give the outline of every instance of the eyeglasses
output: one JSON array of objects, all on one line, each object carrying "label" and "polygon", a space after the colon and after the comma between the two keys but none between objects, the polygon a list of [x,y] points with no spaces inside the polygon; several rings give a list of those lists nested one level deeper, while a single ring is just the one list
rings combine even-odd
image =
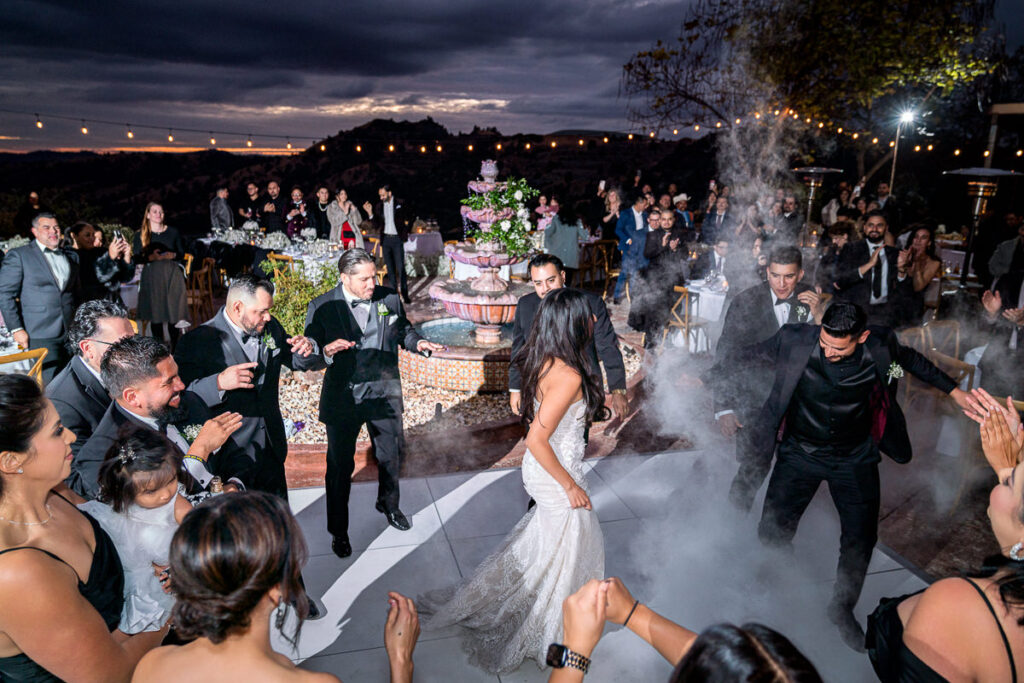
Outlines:
[{"label": "eyeglasses", "polygon": [[92,338],[86,338],[85,340],[94,342],[95,343],[107,345],[112,345],[117,342],[110,342],[96,339]]}]

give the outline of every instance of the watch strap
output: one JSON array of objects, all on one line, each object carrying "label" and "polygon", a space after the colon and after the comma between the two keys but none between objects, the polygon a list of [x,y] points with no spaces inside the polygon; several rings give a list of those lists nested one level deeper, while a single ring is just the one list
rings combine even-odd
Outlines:
[{"label": "watch strap", "polygon": [[588,673],[591,661],[589,658],[581,654],[575,652],[567,648],[566,653],[565,666],[579,670],[585,674]]}]

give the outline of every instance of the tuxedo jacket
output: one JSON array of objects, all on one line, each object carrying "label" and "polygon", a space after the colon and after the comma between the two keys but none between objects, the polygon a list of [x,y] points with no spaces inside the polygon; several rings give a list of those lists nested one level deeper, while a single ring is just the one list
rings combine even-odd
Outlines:
[{"label": "tuxedo jacket", "polygon": [[[956,387],[954,381],[914,349],[899,344],[896,333],[889,328],[869,326],[870,334],[863,345],[875,364],[878,378],[877,390],[872,397],[872,424],[871,435],[881,451],[897,462],[904,463],[911,459],[912,451],[904,416],[896,400],[898,378],[889,378],[890,367],[895,363],[918,379],[948,394]],[[797,385],[811,357],[819,345],[820,326],[787,324],[769,339],[740,349],[727,367],[742,369],[742,356],[772,364],[775,370],[771,391],[758,416],[754,426],[757,431],[754,442],[766,451],[760,454],[768,460],[778,438],[784,434],[784,418]]]},{"label": "tuxedo jacket", "polygon": [[69,275],[63,287],[58,287],[57,281],[36,241],[7,253],[0,268],[0,312],[9,331],[23,328],[31,338],[52,339],[59,338],[66,334],[74,315],[75,299],[79,278],[79,259],[74,250],[60,249],[69,263]]},{"label": "tuxedo jacket", "polygon": [[[395,226],[398,236],[403,242],[407,241],[409,232],[409,227],[405,223],[405,213],[402,207],[403,201],[396,197],[393,197]],[[383,202],[378,201],[374,203],[373,216],[369,221],[372,230],[378,238],[383,239],[385,226],[384,209]]]},{"label": "tuxedo jacket", "polygon": [[[836,294],[839,299],[856,304],[865,309],[869,306],[872,286],[872,275],[870,270],[862,276],[857,270],[870,260],[870,248],[866,239],[846,244],[839,255],[836,267]],[[896,247],[884,246],[884,258],[888,260],[887,279],[887,303],[897,304],[912,293],[912,278],[906,276],[901,283],[898,279],[897,266],[899,251]]]},{"label": "tuxedo jacket", "polygon": [[701,242],[713,245],[719,237],[723,237],[731,241],[734,223],[732,214],[728,211],[722,215],[721,225],[719,225],[717,212],[713,211],[705,215],[701,225]]},{"label": "tuxedo jacket", "polygon": [[[616,226],[615,233],[619,241],[618,248],[624,256],[628,255],[643,261],[641,265],[646,265],[646,261],[643,257],[648,229],[647,220],[645,214],[641,225],[636,225],[633,208],[621,209]],[[630,244],[626,243],[631,240]]]},{"label": "tuxedo jacket", "polygon": [[[400,413],[402,409],[400,376],[398,366],[398,346],[414,351],[419,341],[423,339],[405,317],[401,300],[396,291],[384,286],[376,287],[371,298],[369,319],[365,330],[361,331],[343,294],[343,288],[341,284],[311,301],[307,309],[305,335],[316,342],[321,350],[318,359],[300,359],[296,361],[303,367],[313,367],[313,360],[327,365],[319,408],[319,420],[325,424],[338,424],[350,417],[357,403],[371,405],[376,401],[387,399],[393,411]],[[328,364],[323,356],[324,347],[339,338],[357,342],[357,346],[335,354]]]},{"label": "tuxedo jacket", "polygon": [[[176,346],[175,355],[180,377],[187,387],[217,412],[237,412],[243,416],[243,425],[232,437],[255,460],[255,448],[267,444],[278,460],[283,462],[287,455],[287,442],[279,400],[279,379],[282,365],[296,370],[290,346],[286,341],[289,336],[276,318],[271,318],[260,337],[268,335],[272,340],[270,346],[261,340],[254,376],[254,389],[238,389],[222,392],[217,389],[217,375],[229,366],[251,362],[229,326],[222,307],[215,316],[182,337]],[[266,442],[261,437],[261,431],[266,435]]]},{"label": "tuxedo jacket", "polygon": [[111,402],[110,396],[99,380],[92,374],[81,357],[76,355],[71,361],[46,387],[46,395],[52,402],[60,417],[63,426],[76,435],[77,439],[70,447],[75,459],[102,419]]},{"label": "tuxedo jacket", "polygon": [[[773,370],[771,365],[743,358],[741,354],[744,347],[770,338],[779,332],[780,326],[776,317],[772,292],[768,284],[764,283],[741,291],[730,303],[725,316],[721,335],[716,348],[716,361],[704,379],[714,392],[714,411],[735,410],[740,414],[740,421],[744,422],[755,414],[767,397],[772,384]],[[809,307],[803,304],[790,304],[788,323],[814,323]],[[746,366],[744,374],[735,381],[725,381],[737,378],[728,371],[728,364],[739,356],[738,360]],[[794,291],[794,297],[811,289],[807,284],[798,283]],[[800,315],[801,308],[806,311],[806,317]]]},{"label": "tuxedo jacket", "polygon": [[[594,372],[600,373],[599,358],[604,364],[610,390],[626,389],[626,381],[624,363],[618,345],[618,341],[605,304],[599,296],[590,292],[584,292],[592,313],[596,318],[593,336],[587,346],[587,355],[593,366]],[[534,291],[518,299],[513,326],[512,358],[515,359],[527,340],[541,300]],[[521,371],[518,363],[512,362],[509,368],[509,389],[518,391],[521,387]]]},{"label": "tuxedo jacket", "polygon": [[[68,486],[87,499],[94,499],[98,492],[98,475],[99,469],[110,447],[119,441],[122,431],[134,426],[148,429],[152,429],[112,401],[92,435],[72,463],[71,473],[66,482]],[[229,438],[217,452],[208,457],[206,467],[212,475],[219,476],[225,483],[233,477],[244,483],[251,481],[252,459],[238,446],[234,438]],[[184,427],[192,425],[202,425],[214,415],[199,396],[185,390],[181,395],[181,406],[186,412],[185,417],[174,423],[184,438]],[[195,493],[203,488],[191,478],[186,486],[189,493]]]},{"label": "tuxedo jacket", "polygon": [[[691,269],[691,277],[697,279],[706,277],[714,268],[715,258],[715,254],[713,249],[702,254],[695,260]],[[726,255],[724,264],[728,267],[733,259],[737,260],[740,258],[735,255]]]},{"label": "tuxedo jacket", "polygon": [[1022,284],[1024,280],[1024,271],[1019,270],[1010,272],[998,278],[992,289],[1001,296],[1002,304],[1000,312],[994,320],[989,320],[983,308],[979,308],[978,329],[981,334],[988,342],[978,365],[981,371],[981,381],[986,389],[1000,397],[1012,394],[1016,399],[1024,388],[1024,327],[1018,331],[1017,349],[1010,349],[1010,342],[1016,325],[1002,316],[1002,311],[1017,308]]}]

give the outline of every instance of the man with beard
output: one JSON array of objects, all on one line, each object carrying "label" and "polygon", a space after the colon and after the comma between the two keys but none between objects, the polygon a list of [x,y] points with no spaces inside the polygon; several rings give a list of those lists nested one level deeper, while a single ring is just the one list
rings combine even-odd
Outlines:
[{"label": "man with beard", "polygon": [[286,198],[281,196],[279,183],[276,181],[269,181],[267,188],[267,196],[264,201],[261,211],[262,224],[268,233],[285,230],[285,215],[288,202]]},{"label": "man with beard", "polygon": [[241,202],[238,211],[244,222],[249,221],[261,222],[261,216],[263,208],[267,201],[259,196],[259,187],[253,182],[249,182],[246,187],[246,196]]},{"label": "man with beard", "polygon": [[242,416],[237,413],[223,413],[214,417],[199,397],[185,390],[185,386],[179,377],[177,365],[166,346],[152,337],[131,336],[112,344],[101,361],[101,379],[113,400],[93,434],[72,463],[72,470],[67,482],[69,487],[87,499],[95,498],[98,492],[97,472],[110,446],[118,441],[121,430],[127,425],[139,426],[162,432],[177,446],[183,458],[183,469],[187,475],[186,489],[189,495],[198,494],[209,486],[215,475],[225,482],[225,491],[244,487],[244,482],[250,478],[251,460],[229,437],[242,426]]},{"label": "man with beard", "polygon": [[773,246],[796,245],[800,243],[800,234],[804,225],[804,221],[797,209],[797,200],[795,195],[786,195],[783,200],[782,213],[775,220],[775,227],[776,231],[772,237]]},{"label": "man with beard", "polygon": [[368,220],[379,238],[384,262],[387,268],[387,276],[390,287],[401,292],[403,302],[407,304],[411,302],[408,292],[407,275],[405,269],[405,258],[404,245],[408,237],[408,227],[401,201],[395,198],[389,185],[382,185],[378,191],[380,201],[375,205],[365,201],[363,206],[368,216]]},{"label": "man with beard", "polygon": [[867,214],[863,228],[866,239],[847,244],[840,252],[836,267],[837,275],[835,285],[837,298],[858,305],[866,311],[869,323],[894,328],[899,327],[903,301],[912,295],[912,279],[907,277],[910,255],[909,250],[901,251],[895,247],[885,245],[884,240],[888,227],[886,215],[880,211],[872,211]]},{"label": "man with beard", "polygon": [[801,282],[804,276],[801,251],[795,247],[780,247],[773,250],[768,260],[767,273],[768,281],[740,292],[730,304],[725,316],[722,333],[716,348],[716,363],[705,376],[705,382],[713,389],[715,417],[723,436],[736,439],[735,450],[739,468],[730,487],[729,500],[741,510],[750,511],[757,491],[770,471],[772,453],[758,452],[755,441],[754,418],[767,397],[771,386],[772,369],[768,366],[749,364],[740,382],[722,381],[729,376],[726,365],[728,359],[744,346],[770,338],[786,324],[820,322],[823,311],[820,294]]},{"label": "man with beard", "polygon": [[233,437],[255,464],[249,488],[269,492],[284,498],[287,494],[284,465],[287,454],[287,442],[279,400],[279,378],[282,365],[294,370],[300,369],[299,359],[317,352],[317,346],[304,336],[289,336],[270,312],[273,305],[274,283],[244,273],[233,280],[228,290],[225,306],[212,318],[184,336],[178,344],[174,353],[183,382],[208,405],[243,415],[242,424]]}]

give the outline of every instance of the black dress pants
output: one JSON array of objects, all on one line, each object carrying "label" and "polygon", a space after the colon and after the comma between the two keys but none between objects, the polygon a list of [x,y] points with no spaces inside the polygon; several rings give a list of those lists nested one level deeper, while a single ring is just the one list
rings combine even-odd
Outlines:
[{"label": "black dress pants", "polygon": [[287,500],[287,487],[284,458],[279,457],[269,442],[264,445],[256,444],[254,453],[255,457],[252,479],[250,489],[266,492]]},{"label": "black dress pants", "polygon": [[386,266],[389,286],[393,289],[400,292],[404,301],[408,299],[408,288],[404,256],[404,243],[399,236],[383,234],[381,242],[382,256]]},{"label": "black dress pants", "polygon": [[757,437],[759,433],[754,424],[755,417],[751,416],[744,420],[744,415],[738,414],[739,421],[745,426],[736,432],[735,439],[736,457],[739,467],[730,487],[729,499],[732,504],[743,511],[749,511],[752,507],[757,493],[770,471],[774,449],[765,449],[758,441]]},{"label": "black dress pants", "polygon": [[400,405],[383,398],[355,405],[349,420],[339,423],[325,425],[328,441],[326,465],[326,492],[328,531],[334,536],[348,534],[348,504],[354,467],[354,455],[357,437],[363,423],[367,426],[378,464],[378,492],[377,501],[386,511],[399,508],[399,473],[404,443],[404,437]]},{"label": "black dress pants", "polygon": [[789,439],[785,439],[779,447],[777,461],[769,482],[762,518],[759,527],[759,538],[768,545],[789,545],[796,531],[799,521],[822,481],[827,482],[831,496],[839,515],[841,527],[840,551],[833,600],[839,607],[853,609],[859,597],[877,535],[880,492],[877,462],[852,462],[840,456],[819,457],[808,455]]}]

